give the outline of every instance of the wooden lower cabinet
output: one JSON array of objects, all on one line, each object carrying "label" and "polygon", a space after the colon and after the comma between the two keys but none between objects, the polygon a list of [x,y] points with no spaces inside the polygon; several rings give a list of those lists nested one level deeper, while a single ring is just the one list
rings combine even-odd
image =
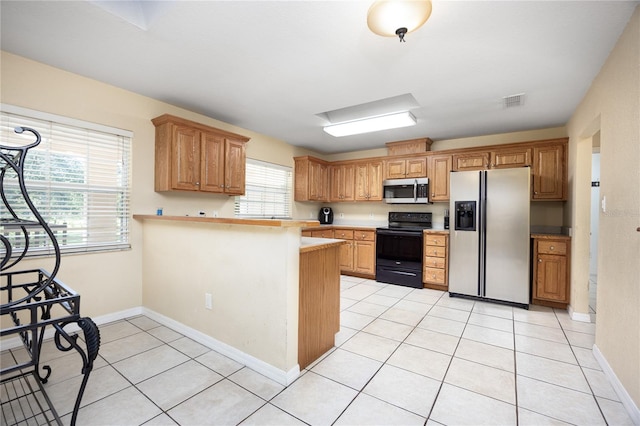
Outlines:
[{"label": "wooden lower cabinet", "polygon": [[301,370],[306,367],[333,347],[335,343],[335,334],[340,330],[340,272],[338,263],[340,250],[338,245],[334,244],[325,248],[300,253],[298,340],[298,362]]},{"label": "wooden lower cabinet", "polygon": [[559,308],[566,308],[570,301],[570,238],[562,236],[533,236],[533,257],[532,261],[533,277],[532,303]]},{"label": "wooden lower cabinet", "polygon": [[302,231],[302,236],[306,236],[341,239],[348,242],[340,247],[340,265],[341,273],[371,279],[375,278],[375,259],[376,255],[375,238],[375,229],[363,228],[334,227],[330,229],[307,229]]},{"label": "wooden lower cabinet", "polygon": [[354,244],[353,239],[354,231],[349,229],[334,229],[334,238],[342,239],[347,242],[340,247],[340,267],[341,271],[353,271],[354,267]]},{"label": "wooden lower cabinet", "polygon": [[375,242],[371,241],[354,241],[354,272],[373,278],[375,275]]},{"label": "wooden lower cabinet", "polygon": [[433,231],[425,230],[423,236],[424,244],[423,257],[423,279],[424,287],[447,291],[448,289],[448,258],[449,238],[448,231]]},{"label": "wooden lower cabinet", "polygon": [[311,231],[311,237],[320,238],[334,238],[334,230],[331,228],[328,229],[316,230]]}]

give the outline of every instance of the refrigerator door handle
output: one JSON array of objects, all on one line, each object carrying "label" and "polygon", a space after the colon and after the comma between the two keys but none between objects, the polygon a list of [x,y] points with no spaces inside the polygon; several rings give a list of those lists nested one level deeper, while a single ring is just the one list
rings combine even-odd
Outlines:
[{"label": "refrigerator door handle", "polygon": [[479,241],[479,261],[478,294],[482,297],[486,297],[486,233],[487,229],[486,225],[487,199],[487,171],[480,171],[480,186],[479,193],[480,203],[478,215]]}]

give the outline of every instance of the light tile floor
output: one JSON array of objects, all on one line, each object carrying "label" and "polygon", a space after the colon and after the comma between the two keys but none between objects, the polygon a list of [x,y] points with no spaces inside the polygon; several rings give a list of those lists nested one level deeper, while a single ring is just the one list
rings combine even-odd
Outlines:
[{"label": "light tile floor", "polygon": [[[605,424],[618,425],[633,424],[590,351],[594,342],[595,324],[572,321],[565,311],[532,306],[530,310],[449,297],[446,293],[425,289],[414,289],[343,276],[341,280],[341,329],[336,338],[336,347],[302,372],[300,377],[286,388],[240,364],[213,351],[142,315],[100,327],[103,344],[80,409],[78,425],[282,425],[295,424],[326,425],[476,425]],[[43,357],[54,371],[46,388],[63,421],[68,425],[79,380],[79,356],[58,351],[47,341]],[[2,352],[3,363],[26,356],[23,349]]]}]

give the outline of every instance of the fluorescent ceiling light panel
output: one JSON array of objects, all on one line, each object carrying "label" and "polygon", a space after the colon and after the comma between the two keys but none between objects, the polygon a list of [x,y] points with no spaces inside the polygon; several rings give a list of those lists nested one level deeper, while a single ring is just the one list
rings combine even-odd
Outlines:
[{"label": "fluorescent ceiling light panel", "polygon": [[332,124],[334,124],[363,119],[395,113],[414,110],[420,106],[412,94],[408,93],[383,99],[342,108],[317,114],[317,116]]},{"label": "fluorescent ceiling light panel", "polygon": [[325,126],[323,130],[327,133],[335,137],[340,137],[391,129],[412,126],[417,124],[416,118],[408,111],[403,112],[373,117]]}]

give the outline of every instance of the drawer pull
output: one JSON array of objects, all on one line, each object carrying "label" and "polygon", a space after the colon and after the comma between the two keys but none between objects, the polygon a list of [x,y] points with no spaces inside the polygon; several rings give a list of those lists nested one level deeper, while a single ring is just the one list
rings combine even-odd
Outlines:
[{"label": "drawer pull", "polygon": [[554,246],[550,246],[550,250],[554,250]]}]

